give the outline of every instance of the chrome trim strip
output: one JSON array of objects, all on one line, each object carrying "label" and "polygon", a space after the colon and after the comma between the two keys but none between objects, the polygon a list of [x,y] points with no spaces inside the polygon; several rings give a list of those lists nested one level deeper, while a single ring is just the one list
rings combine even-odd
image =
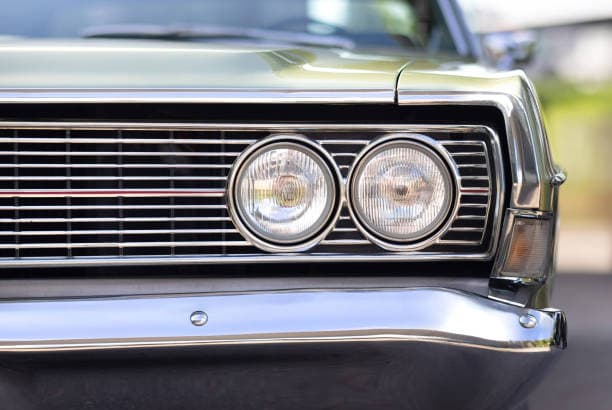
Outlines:
[{"label": "chrome trim strip", "polygon": [[34,190],[21,189],[17,190],[0,190],[0,197],[64,197],[68,196],[75,197],[128,197],[132,196],[141,197],[145,196],[152,197],[184,196],[191,197],[222,197],[226,194],[224,190],[212,189],[156,189],[152,190],[142,189],[123,189],[101,190],[57,189],[45,191],[39,190]]},{"label": "chrome trim strip", "polygon": [[437,141],[443,145],[481,145],[483,141],[476,140],[472,141],[466,140],[457,141],[451,140],[439,140]]},{"label": "chrome trim strip", "polygon": [[[43,179],[51,181],[138,181],[147,180],[166,181],[170,179],[177,181],[225,181],[227,177],[215,176],[175,176],[171,177],[151,176],[47,176]],[[40,181],[41,177],[39,176],[29,176],[9,177],[1,176],[0,181]],[[140,168],[146,168],[145,164]]]},{"label": "chrome trim strip", "polygon": [[[407,131],[420,133],[435,131],[462,132],[469,132],[475,129],[485,129],[485,126],[473,124],[458,125],[454,124],[370,124],[348,123],[319,124],[307,123],[226,123],[222,122],[206,123],[136,122],[73,122],[63,121],[53,122],[43,121],[39,122],[33,121],[0,121],[0,128],[15,129],[83,130],[108,130],[149,131],[153,130],[168,131],[174,130],[187,131],[223,130],[228,131],[260,130],[283,131],[345,131],[349,132],[354,130],[363,131]],[[217,139],[119,139],[104,139],[111,140],[115,143],[121,142],[125,143],[151,141],[155,143],[196,143],[219,144]],[[327,144],[332,143],[365,144],[371,142],[367,140],[339,139],[341,140],[324,140]],[[226,139],[227,143],[249,144],[258,141],[251,139]],[[63,143],[70,142],[80,142],[80,139],[56,138]],[[86,142],[97,143],[100,139],[90,139]],[[37,142],[45,142],[49,138],[42,138]],[[14,138],[7,138],[8,142],[15,142]],[[19,137],[16,142],[24,142]]]},{"label": "chrome trim strip", "polygon": [[168,247],[233,247],[248,246],[251,244],[246,241],[192,241],[180,242],[176,241],[172,242],[129,242],[126,241],[122,242],[103,242],[81,243],[76,242],[64,243],[38,243],[16,244],[0,244],[0,249],[66,249],[89,248],[145,248]]},{"label": "chrome trim strip", "polygon": [[11,89],[5,88],[0,90],[0,103],[229,103],[328,103],[382,103],[393,104],[395,100],[395,89],[362,89],[312,90],[279,89],[275,90],[263,89],[180,89],[173,88],[163,89],[107,89]]},{"label": "chrome trim strip", "polygon": [[[448,229],[451,231],[464,232],[482,232],[482,228],[463,227],[452,227]],[[76,231],[77,233],[79,232],[77,231]],[[1,232],[0,234],[1,236]]]},{"label": "chrome trim strip", "polygon": [[[365,289],[301,291],[267,291],[243,293],[113,298],[68,299],[31,301],[16,300],[0,302],[0,352],[26,352],[88,350],[204,345],[312,343],[393,341],[400,342],[420,341],[503,351],[541,352],[565,346],[564,321],[563,313],[517,307],[466,292],[441,288],[406,288],[402,289]],[[193,326],[189,318],[193,311],[205,311],[209,319],[205,326]],[[536,326],[529,329],[522,327],[518,319],[527,313],[536,319]]]},{"label": "chrome trim strip", "polygon": [[[486,252],[478,253],[466,253],[422,252],[407,252],[381,253],[376,254],[368,253],[294,253],[256,254],[233,254],[229,256],[220,254],[194,255],[152,255],[148,257],[135,257],[131,256],[113,257],[75,257],[68,259],[61,257],[14,259],[2,262],[1,268],[29,268],[57,266],[85,267],[98,266],[134,266],[183,265],[259,263],[271,264],[292,262],[299,263],[375,262],[439,261],[479,261],[491,259],[491,254]],[[336,240],[330,241],[324,240],[320,244],[339,244],[343,245],[370,244],[367,242]]]},{"label": "chrome trim strip", "polygon": [[[105,151],[43,151],[27,151],[22,150],[18,151],[0,151],[0,156],[63,156],[61,157],[69,156],[73,157],[78,156],[115,156],[119,157],[124,156],[170,156],[193,157],[237,157],[241,152],[201,152],[197,153],[184,151],[180,152],[171,152],[153,151],[147,152],[141,151],[137,152],[133,151],[119,151],[115,152]],[[9,142],[23,142],[28,138],[5,138],[5,140],[13,140]],[[45,139],[45,143],[50,141],[52,144],[53,138]],[[73,144],[77,138],[69,140]],[[99,143],[105,143],[102,139]],[[125,143],[125,139],[120,141]],[[176,140],[171,141],[176,142]]]},{"label": "chrome trim strip", "polygon": [[[138,229],[106,230],[105,229],[99,230],[58,230],[36,231],[0,231],[0,236],[39,236],[62,235],[124,235],[135,234],[144,235],[165,234],[169,234],[173,233],[178,234],[204,234],[227,233],[238,233],[237,229],[219,229],[212,228],[208,229],[176,229],[172,230],[166,229],[146,229],[148,230]],[[470,228],[455,228],[455,230],[464,229],[472,229]],[[346,230],[352,228],[340,228]]]},{"label": "chrome trim strip", "polygon": [[159,222],[174,221],[178,222],[183,221],[199,222],[210,221],[230,221],[230,217],[223,217],[219,216],[217,217],[121,217],[123,218],[115,217],[85,218],[16,218],[12,219],[6,218],[0,218],[0,223],[62,223],[69,222],[73,223],[86,222]]},{"label": "chrome trim strip", "polygon": [[464,156],[483,156],[485,155],[481,152],[456,152],[458,153],[453,153],[453,156],[461,157]]},{"label": "chrome trim strip", "polygon": [[[47,206],[43,205],[35,206],[29,206],[25,205],[23,206],[0,206],[0,210],[53,210],[51,209],[60,210],[96,210],[131,209],[167,209],[169,205],[53,205]],[[226,209],[226,205],[222,204],[219,205],[214,204],[210,205],[173,205],[173,209],[208,209],[206,210],[215,209]]]},{"label": "chrome trim strip", "polygon": [[67,164],[41,163],[26,163],[12,164],[0,163],[0,168],[109,168],[114,169],[118,168],[135,169],[145,168],[158,169],[160,168],[165,169],[169,168],[184,169],[197,169],[201,168],[218,169],[229,169],[232,165],[224,164],[208,164],[204,163],[192,164],[127,164],[105,163]]}]

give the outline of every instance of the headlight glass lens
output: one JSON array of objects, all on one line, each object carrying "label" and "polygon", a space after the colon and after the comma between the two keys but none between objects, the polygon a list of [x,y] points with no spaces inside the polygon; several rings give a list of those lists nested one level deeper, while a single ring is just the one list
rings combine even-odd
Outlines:
[{"label": "headlight glass lens", "polygon": [[323,228],[328,222],[333,210],[336,199],[334,179],[328,165],[314,152],[308,148],[297,143],[289,142],[278,142],[263,147],[250,155],[237,174],[235,185],[235,196],[236,206],[241,218],[247,227],[264,240],[282,244],[292,244],[307,240]]},{"label": "headlight glass lens", "polygon": [[355,213],[365,227],[386,240],[405,243],[417,240],[430,234],[443,223],[447,217],[452,204],[453,185],[450,173],[443,160],[433,150],[418,142],[404,140],[384,143],[368,152],[359,163],[351,179],[351,198]]}]

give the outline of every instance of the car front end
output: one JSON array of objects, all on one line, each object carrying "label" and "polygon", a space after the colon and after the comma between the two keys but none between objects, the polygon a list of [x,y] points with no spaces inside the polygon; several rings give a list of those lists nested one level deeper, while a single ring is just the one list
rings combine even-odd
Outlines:
[{"label": "car front end", "polygon": [[565,314],[549,305],[554,269],[558,190],[565,178],[552,161],[535,91],[522,71],[496,71],[471,59],[477,51],[453,2],[438,1],[433,14],[447,23],[445,32],[457,55],[410,53],[394,50],[342,46],[339,36],[326,39],[331,45],[301,44],[314,39],[300,35],[295,44],[283,44],[267,30],[240,32],[240,41],[215,27],[213,42],[183,40],[210,36],[210,30],[192,30],[94,29],[83,39],[3,39],[0,46],[0,181],[0,396],[9,408],[378,408],[382,407],[496,409],[520,405],[566,344]]}]

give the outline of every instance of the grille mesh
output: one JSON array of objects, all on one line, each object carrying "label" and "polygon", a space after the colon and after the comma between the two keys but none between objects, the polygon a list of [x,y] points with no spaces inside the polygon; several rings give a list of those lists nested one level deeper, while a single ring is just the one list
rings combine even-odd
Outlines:
[{"label": "grille mesh", "polygon": [[[138,130],[128,126],[93,129],[83,129],[74,125],[65,128],[54,126],[4,127],[0,126],[0,265],[14,261],[35,260],[52,263],[94,258],[109,260],[162,257],[171,262],[173,257],[193,257],[202,262],[211,256],[265,255],[242,238],[231,222],[225,204],[226,177],[235,158],[252,143],[271,134],[270,130],[178,129]],[[477,253],[488,249],[493,219],[489,211],[499,200],[494,181],[497,170],[491,151],[493,147],[490,135],[480,129],[452,132],[429,132],[430,136],[439,140],[457,164],[461,177],[460,210],[451,228],[435,245],[418,253],[442,254],[452,252]],[[345,177],[356,156],[370,140],[384,134],[382,130],[344,132],[315,130],[301,133],[320,142],[330,153]],[[345,206],[335,229],[311,254],[323,255],[352,254],[388,254],[365,239],[356,228]]]}]

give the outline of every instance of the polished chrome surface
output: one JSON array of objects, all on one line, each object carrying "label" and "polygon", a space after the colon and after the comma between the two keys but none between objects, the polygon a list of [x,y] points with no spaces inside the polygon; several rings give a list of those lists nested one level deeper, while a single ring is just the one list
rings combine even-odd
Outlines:
[{"label": "polished chrome surface", "polygon": [[[253,244],[263,250],[270,252],[300,252],[305,251],[319,244],[335,227],[341,212],[344,195],[344,184],[340,170],[333,158],[320,144],[300,134],[275,134],[261,140],[245,149],[236,159],[227,177],[226,199],[228,212],[239,232]],[[325,223],[315,235],[300,241],[296,244],[276,244],[259,238],[243,221],[239,212],[234,193],[236,188],[235,183],[245,161],[255,152],[266,146],[278,142],[292,142],[308,149],[320,157],[327,166],[332,178],[337,197],[334,200]]]},{"label": "polished chrome surface", "polygon": [[190,315],[190,319],[191,323],[195,326],[201,326],[205,325],[208,321],[208,316],[205,312],[201,311],[195,311]]},{"label": "polished chrome surface", "polygon": [[559,186],[563,184],[566,181],[567,177],[564,171],[559,169],[558,169],[554,176],[553,176],[551,180],[551,184],[555,186]]},{"label": "polished chrome surface", "polygon": [[530,314],[523,314],[525,315],[521,315],[519,319],[519,323],[525,328],[529,329],[533,328],[537,325],[537,321],[536,317]]},{"label": "polished chrome surface", "polygon": [[[470,191],[463,189],[458,167],[478,167],[477,165],[469,164],[457,165],[444,145],[465,145],[469,146],[472,142],[458,141],[447,141],[439,142],[425,135],[412,133],[394,133],[385,135],[369,143],[357,156],[347,176],[347,202],[349,211],[354,222],[362,234],[370,241],[385,249],[393,251],[402,251],[422,249],[438,241],[451,227],[456,220],[458,211],[461,203],[460,196]],[[375,149],[397,141],[411,141],[416,142],[425,147],[434,155],[439,156],[450,171],[454,194],[452,196],[449,216],[431,229],[424,240],[416,240],[410,244],[393,243],[392,238],[385,237],[379,233],[374,235],[367,226],[362,222],[355,205],[354,180],[355,173],[365,164],[365,158]],[[464,154],[486,155],[486,146],[482,143],[485,151],[469,152],[459,152],[453,154],[456,156],[467,156]],[[454,229],[458,231],[467,230],[471,232],[481,232],[484,236],[484,229],[463,227]],[[490,190],[483,190],[480,194],[490,196]],[[492,175],[489,170],[488,175]],[[484,177],[489,181],[489,177]]]},{"label": "polished chrome surface", "polygon": [[[1,266],[89,265],[180,264],[229,262],[287,262],[288,255],[265,255],[249,249],[252,243],[242,237],[232,224],[224,203],[226,174],[239,154],[260,137],[244,138],[252,132],[279,133],[316,133],[321,150],[329,153],[342,175],[346,175],[359,150],[376,136],[396,132],[425,133],[438,132],[462,134],[472,132],[487,133],[492,151],[481,141],[446,139],[438,141],[458,165],[461,176],[462,194],[466,198],[487,198],[473,203],[462,201],[463,213],[455,219],[463,224],[447,230],[454,235],[469,236],[470,240],[439,238],[438,245],[463,247],[482,244],[485,228],[493,231],[486,251],[421,251],[390,253],[373,248],[370,241],[362,237],[346,212],[341,214],[335,227],[314,252],[290,255],[291,261],[324,261],[489,259],[496,247],[504,189],[501,155],[498,137],[490,128],[474,125],[422,125],[310,124],[78,123],[3,122],[0,128],[14,133],[0,137],[7,167],[0,183],[11,184],[9,189],[0,189],[0,197],[5,199],[0,209],[5,215],[0,222],[12,226],[0,233],[0,238],[17,238],[12,242],[0,243],[0,251],[16,253],[17,257],[4,259]],[[78,184],[97,184],[119,184],[110,189],[80,189]],[[336,136],[341,132],[372,132],[372,137]],[[52,138],[37,135],[38,130],[66,133]],[[141,254],[140,248],[165,247],[166,251]],[[480,186],[494,170],[498,177],[485,188]],[[223,133],[242,131],[241,137],[226,138]],[[164,239],[146,240],[148,234],[167,235]],[[105,257],[95,253],[95,249],[105,249],[113,253]],[[192,138],[180,137],[181,133],[203,133]],[[147,163],[147,154],[156,154],[154,164]],[[149,138],[141,137],[140,131],[155,133]],[[222,133],[221,139],[210,137],[210,132]],[[199,247],[199,252],[185,252],[190,247]],[[202,170],[208,170],[206,175],[193,174]],[[161,138],[156,133],[164,132],[168,137]],[[332,137],[323,136],[327,132],[334,132]],[[103,239],[99,235],[116,235]],[[171,183],[171,187],[155,185]],[[490,212],[494,218],[489,226]],[[51,254],[38,255],[42,250]]]},{"label": "polished chrome surface", "polygon": [[336,90],[332,93],[326,90],[262,89],[248,89],[244,90],[226,89],[167,89],[72,89],[40,89],[36,90],[18,89],[0,89],[0,103],[30,103],[34,100],[43,103],[142,103],[156,102],[163,103],[225,103],[229,101],[237,103],[288,103],[292,104],[307,103],[317,104],[324,103],[392,103],[396,93],[390,89],[356,89]]},{"label": "polished chrome surface", "polygon": [[[17,300],[0,302],[0,352],[13,352],[186,346],[199,345],[234,345],[348,342],[425,342],[506,351],[539,352],[565,346],[564,316],[556,311],[543,311],[512,306],[469,293],[441,288],[413,288],[386,290],[334,290],[267,292],[144,297],[74,299],[30,301]],[[193,326],[185,317],[205,306],[207,315],[215,318],[204,327]],[[522,315],[532,315],[539,325],[529,329],[519,324]]]}]

